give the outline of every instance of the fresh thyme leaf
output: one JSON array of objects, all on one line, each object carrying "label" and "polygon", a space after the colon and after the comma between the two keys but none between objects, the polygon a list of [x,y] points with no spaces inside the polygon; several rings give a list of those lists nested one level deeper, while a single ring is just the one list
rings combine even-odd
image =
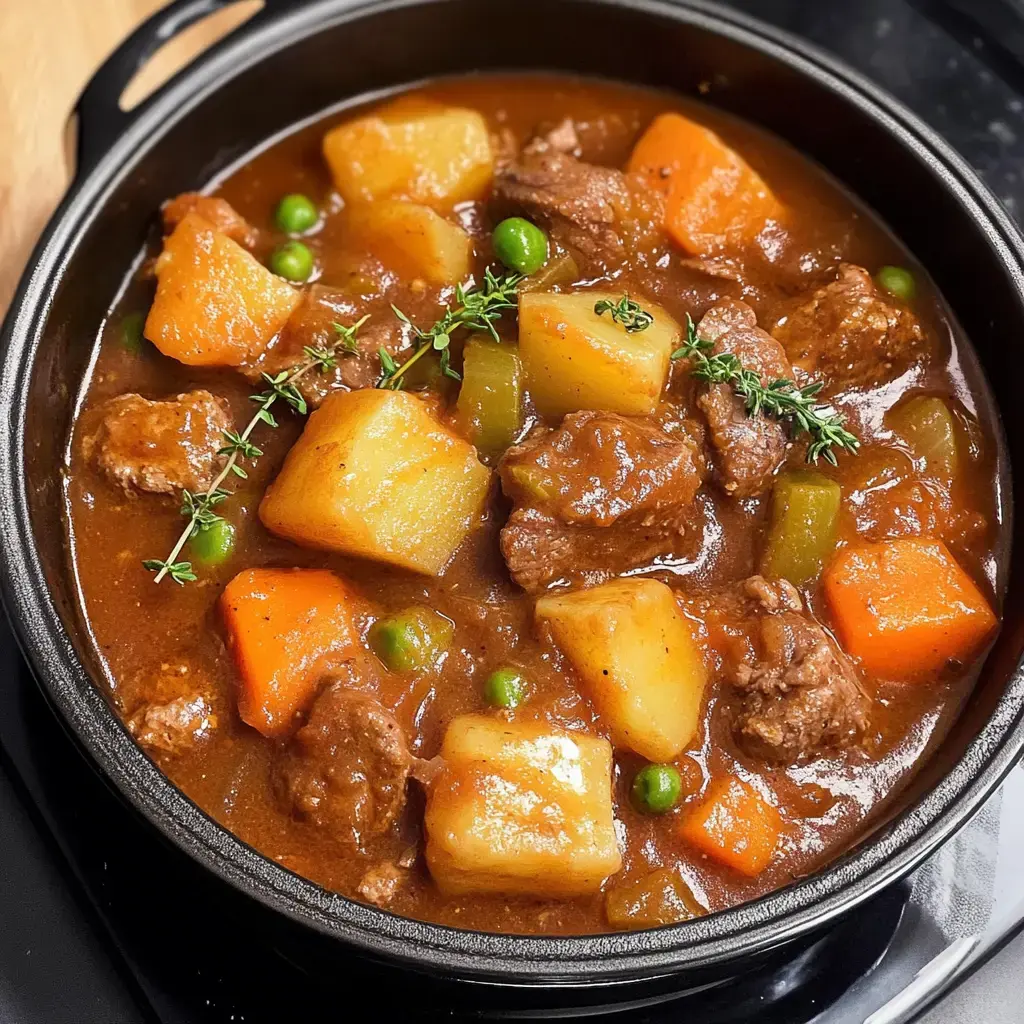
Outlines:
[{"label": "fresh thyme leaf", "polygon": [[337,367],[337,361],[330,350],[317,347],[304,346],[303,351],[307,358],[323,373],[327,372]]},{"label": "fresh thyme leaf", "polygon": [[449,346],[453,332],[459,329],[487,332],[495,341],[500,341],[495,325],[504,312],[517,307],[516,288],[525,275],[511,270],[497,277],[489,268],[485,271],[483,283],[477,287],[458,284],[455,293],[455,306],[446,307],[444,315],[427,330],[418,329],[406,314],[393,305],[393,311],[398,319],[415,330],[417,349],[401,366],[396,366],[390,354],[386,360],[381,349],[382,374],[376,385],[380,388],[397,389],[401,387],[401,379],[407,370],[427,352],[434,351],[441,353],[441,367],[443,375],[457,379],[462,379],[450,366]]},{"label": "fresh thyme leaf", "polygon": [[820,457],[833,465],[837,464],[836,450],[857,454],[860,444],[858,438],[844,428],[845,417],[813,402],[824,384],[816,382],[799,389],[791,379],[779,378],[765,384],[757,373],[742,366],[738,357],[731,353],[707,354],[714,344],[699,338],[692,317],[686,316],[686,339],[670,358],[692,360],[691,375],[702,382],[728,384],[738,396],[744,400],[746,413],[752,417],[764,414],[789,424],[794,438],[806,433],[810,438],[806,458],[808,462],[816,463]]},{"label": "fresh thyme leaf", "polygon": [[616,303],[606,299],[595,302],[594,311],[599,317],[609,311],[613,321],[623,326],[628,333],[633,333],[645,330],[653,324],[655,319],[625,292]]},{"label": "fresh thyme leaf", "polygon": [[187,582],[195,581],[197,577],[193,571],[191,562],[185,561],[173,563],[150,559],[142,562],[143,566],[147,569],[158,573],[158,578],[168,575],[176,584],[183,585]]},{"label": "fresh thyme leaf", "polygon": [[190,561],[177,561],[186,543],[197,533],[223,519],[213,509],[233,494],[221,485],[232,475],[243,480],[249,478],[246,470],[237,463],[240,458],[255,462],[264,452],[249,440],[253,430],[261,423],[275,429],[279,424],[269,409],[280,400],[303,416],[308,410],[306,400],[296,386],[296,381],[315,368],[323,372],[336,366],[338,353],[353,354],[359,351],[355,335],[368,319],[368,314],[350,327],[334,324],[338,337],[334,344],[321,348],[304,347],[305,360],[289,369],[273,374],[261,374],[268,389],[249,398],[259,407],[241,432],[226,430],[222,432],[226,443],[217,453],[226,457],[225,463],[207,490],[202,495],[196,495],[187,490],[182,491],[181,515],[188,521],[166,560],[148,559],[142,563],[145,568],[155,573],[154,581],[159,583],[167,576],[180,585],[197,579]]},{"label": "fresh thyme leaf", "polygon": [[358,331],[366,322],[371,315],[367,314],[351,326],[345,326],[336,322],[332,324],[340,339],[336,344],[348,354],[359,354],[360,350],[356,337]]},{"label": "fresh thyme leaf", "polygon": [[262,450],[236,432],[228,430],[221,432],[228,444],[218,450],[219,455],[230,455],[237,452],[240,457],[255,460],[263,454]]},{"label": "fresh thyme leaf", "polygon": [[463,376],[450,367],[450,352],[447,347],[441,352],[440,359],[440,368],[442,375],[457,380],[461,380]]}]

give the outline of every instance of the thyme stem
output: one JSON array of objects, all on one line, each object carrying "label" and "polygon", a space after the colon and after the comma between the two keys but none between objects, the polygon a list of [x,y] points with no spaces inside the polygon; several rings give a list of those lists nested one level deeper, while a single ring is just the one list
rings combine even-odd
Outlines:
[{"label": "thyme stem", "polygon": [[692,376],[707,383],[723,383],[731,385],[736,395],[745,400],[747,415],[754,417],[763,413],[791,425],[794,437],[806,432],[810,437],[806,460],[815,464],[820,456],[833,465],[837,465],[835,448],[857,454],[860,444],[859,439],[844,428],[845,417],[815,404],[813,400],[824,385],[818,381],[799,389],[790,379],[780,378],[765,384],[757,373],[744,367],[735,354],[724,352],[709,357],[706,352],[713,347],[713,343],[700,339],[691,317],[686,315],[686,337],[681,347],[672,353],[671,359],[693,359]]}]

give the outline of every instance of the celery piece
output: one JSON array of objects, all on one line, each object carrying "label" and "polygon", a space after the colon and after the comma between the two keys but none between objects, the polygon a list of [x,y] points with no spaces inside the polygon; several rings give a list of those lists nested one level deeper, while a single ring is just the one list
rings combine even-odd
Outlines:
[{"label": "celery piece", "polygon": [[580,271],[572,255],[564,253],[553,256],[538,270],[526,278],[519,286],[518,292],[545,291],[550,290],[555,287],[574,284],[580,277]]},{"label": "celery piece", "polygon": [[911,399],[889,414],[888,425],[906,444],[913,458],[923,460],[926,473],[950,481],[956,476],[958,468],[958,451],[956,427],[951,410],[943,399],[931,396],[920,396]]},{"label": "celery piece", "polygon": [[784,578],[798,586],[806,584],[817,578],[835,548],[841,497],[840,485],[814,469],[799,469],[781,473],[776,479],[772,493],[771,519],[761,565],[762,574],[770,578]]},{"label": "celery piece", "polygon": [[457,403],[458,416],[474,445],[484,454],[497,455],[514,442],[523,424],[521,363],[514,346],[476,335],[465,344],[463,362],[463,380]]}]

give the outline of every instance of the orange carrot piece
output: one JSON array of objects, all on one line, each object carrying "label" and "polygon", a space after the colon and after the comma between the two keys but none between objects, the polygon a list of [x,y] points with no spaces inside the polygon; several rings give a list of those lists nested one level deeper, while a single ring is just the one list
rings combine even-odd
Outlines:
[{"label": "orange carrot piece", "polygon": [[703,802],[683,822],[679,833],[688,843],[718,862],[750,877],[758,875],[770,862],[783,830],[783,821],[780,813],[751,787],[737,778],[729,777],[712,783]]},{"label": "orange carrot piece", "polygon": [[676,113],[666,113],[655,118],[633,150],[627,169],[643,176],[651,187],[665,195],[665,229],[682,248],[693,255],[703,255],[728,247],[740,247],[752,243],[769,219],[780,219],[784,209],[758,174],[711,130]]},{"label": "orange carrot piece", "polygon": [[207,221],[195,210],[186,214],[164,241],[163,251],[155,263],[156,293],[144,326],[144,335],[164,354],[190,366],[236,366],[256,360],[287,321],[302,299],[302,292],[263,266],[251,253]]},{"label": "orange carrot piece", "polygon": [[848,653],[859,659],[868,673],[891,679],[913,679],[939,669],[951,659],[968,661],[997,625],[997,618],[979,589],[954,559],[942,541],[922,538],[905,538],[878,543],[853,544],[839,552],[824,576],[824,589],[841,644]]},{"label": "orange carrot piece", "polygon": [[267,737],[286,734],[314,696],[324,671],[332,660],[341,660],[353,653],[359,640],[354,617],[357,595],[330,571],[297,569],[251,569],[234,576],[221,596],[221,610],[227,631],[228,642],[240,675],[238,706],[241,719]]},{"label": "orange carrot piece", "polygon": [[242,216],[224,199],[190,192],[180,194],[166,202],[162,208],[162,216],[165,234],[170,234],[189,213],[195,212],[217,230],[246,248],[251,248],[256,242],[256,232]]}]

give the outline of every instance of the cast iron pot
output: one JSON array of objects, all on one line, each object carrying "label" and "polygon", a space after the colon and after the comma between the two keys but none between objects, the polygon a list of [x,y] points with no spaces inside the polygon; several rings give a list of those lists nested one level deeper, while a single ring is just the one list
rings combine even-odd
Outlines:
[{"label": "cast iron pot", "polygon": [[478,0],[268,2],[257,18],[203,56],[137,109],[125,115],[116,105],[124,84],[161,42],[229,0],[177,0],[138,29],[100,70],[79,100],[79,173],[30,261],[4,328],[0,391],[0,562],[5,607],[41,687],[87,755],[131,806],[208,870],[312,932],[334,938],[375,959],[439,975],[508,986],[617,986],[624,994],[658,979],[696,985],[805,945],[849,911],[908,874],[971,817],[1016,761],[1023,745],[1024,576],[1013,559],[1003,628],[958,722],[876,831],[826,869],[765,898],[700,920],[648,932],[587,937],[516,937],[460,931],[404,919],[325,891],[264,858],[212,821],[171,784],[130,738],[91,679],[100,678],[66,563],[62,511],[66,437],[96,332],[163,199],[207,182],[256,144],[346,98],[436,75],[484,69],[551,69],[612,77],[696,95],[702,83],[712,83],[705,100],[774,132],[817,161],[880,214],[929,270],[977,349],[1007,426],[1009,457],[1024,465],[1024,406],[1015,391],[1020,339],[1024,334],[1024,244],[1001,208],[961,159],[909,112],[858,75],[800,41],[712,4],[622,0],[519,0],[509,7]]}]

